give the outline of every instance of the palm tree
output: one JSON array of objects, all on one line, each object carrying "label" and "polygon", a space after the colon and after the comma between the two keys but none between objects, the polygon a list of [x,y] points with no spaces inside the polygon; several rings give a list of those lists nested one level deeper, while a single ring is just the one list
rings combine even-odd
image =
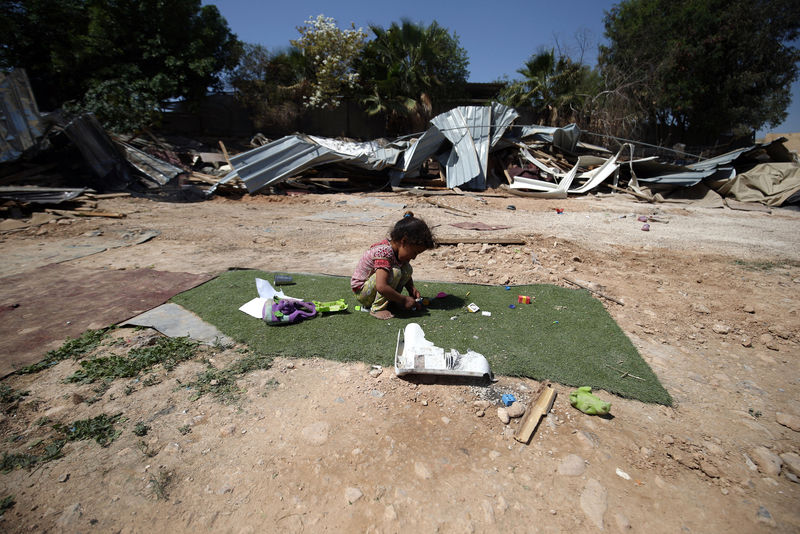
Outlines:
[{"label": "palm tree", "polygon": [[426,122],[433,114],[433,101],[464,85],[468,72],[466,51],[458,45],[458,36],[452,35],[435,21],[426,27],[403,19],[401,24],[394,23],[387,29],[375,26],[370,27],[375,37],[365,48],[359,67],[365,90],[362,100],[369,114],[387,113],[390,123],[400,123],[409,116],[414,122]]},{"label": "palm tree", "polygon": [[505,104],[514,107],[530,107],[549,124],[555,124],[560,116],[573,116],[581,109],[583,100],[596,90],[597,74],[587,66],[563,56],[556,58],[553,50],[543,50],[532,56],[526,61],[523,68],[516,70],[524,78],[508,84],[497,98]]}]

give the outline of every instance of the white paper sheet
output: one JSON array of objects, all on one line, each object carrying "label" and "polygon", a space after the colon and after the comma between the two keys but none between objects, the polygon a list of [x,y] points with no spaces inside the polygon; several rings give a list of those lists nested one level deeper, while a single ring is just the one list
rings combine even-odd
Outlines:
[{"label": "white paper sheet", "polygon": [[264,308],[267,303],[271,304],[276,296],[280,299],[302,300],[285,295],[282,290],[275,290],[269,282],[259,278],[255,278],[256,286],[259,297],[253,299],[242,305],[239,310],[261,320],[264,316]]}]

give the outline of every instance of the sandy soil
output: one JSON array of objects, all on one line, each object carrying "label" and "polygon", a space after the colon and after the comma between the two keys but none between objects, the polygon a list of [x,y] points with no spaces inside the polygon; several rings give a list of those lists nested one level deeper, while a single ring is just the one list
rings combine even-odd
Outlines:
[{"label": "sandy soil", "polygon": [[[621,196],[589,196],[561,201],[489,195],[435,197],[438,207],[420,197],[400,194],[331,194],[222,198],[191,205],[127,198],[101,200],[97,209],[126,213],[125,219],[75,219],[4,234],[0,251],[76,237],[90,242],[100,232],[158,230],[160,236],[133,247],[121,247],[70,262],[88,269],[152,269],[214,274],[233,267],[348,275],[365,247],[382,237],[407,208],[428,220],[440,237],[523,236],[527,244],[491,247],[465,244],[425,252],[414,263],[418,280],[511,284],[547,282],[571,287],[565,277],[590,285],[623,302],[602,301],[675,399],[674,407],[648,405],[595,392],[612,403],[612,419],[587,416],[568,405],[569,388],[554,384],[558,397],[528,446],[510,438],[518,419],[504,426],[492,405],[483,415],[474,403],[509,391],[530,405],[542,384],[507,376],[488,387],[398,379],[391,368],[374,377],[367,366],[301,358],[276,360],[271,369],[252,372],[238,382],[248,393],[233,406],[207,396],[191,401],[192,392],[180,387],[205,367],[199,359],[156,374],[161,382],[147,387],[131,380],[117,380],[99,401],[89,404],[93,386],[62,383],[77,365],[69,360],[37,375],[11,376],[2,384],[31,393],[0,418],[3,451],[20,451],[36,442],[42,417],[61,422],[120,412],[128,419],[119,438],[105,449],[90,440],[66,444],[64,457],[32,469],[0,474],[0,498],[13,494],[16,504],[0,518],[0,530],[8,532],[565,532],[800,532],[800,363],[800,212],[778,209],[768,214],[668,204],[649,205]],[[242,348],[207,348],[204,355],[220,368],[240,356]],[[450,225],[467,220],[512,227],[492,232],[461,230]],[[128,344],[152,333],[121,329],[114,334]],[[135,421],[152,427],[144,438],[130,432]],[[640,215],[653,216],[649,232],[641,231]]]}]

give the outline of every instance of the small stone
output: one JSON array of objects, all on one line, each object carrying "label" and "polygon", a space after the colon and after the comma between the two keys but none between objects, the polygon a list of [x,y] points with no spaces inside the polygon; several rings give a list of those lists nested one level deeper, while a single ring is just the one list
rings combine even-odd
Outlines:
[{"label": "small stone", "polygon": [[397,520],[397,514],[396,510],[392,504],[390,504],[385,507],[384,512],[384,520],[389,521],[393,521]]},{"label": "small stone", "polygon": [[558,474],[565,476],[580,476],[585,472],[586,466],[583,458],[574,454],[569,454],[561,460],[557,468]]},{"label": "small stone", "polygon": [[662,439],[663,439],[664,443],[668,444],[670,445],[674,443],[674,438],[670,435],[664,435]]},{"label": "small stone", "polygon": [[741,345],[744,347],[748,348],[752,346],[752,342],[751,338],[747,336],[743,336],[741,339]]},{"label": "small stone", "polygon": [[768,329],[770,333],[782,339],[788,340],[791,336],[791,332],[785,328],[781,326],[775,325],[771,325]]},{"label": "small stone", "polygon": [[295,368],[295,364],[291,362],[290,362],[285,365],[285,369],[290,369],[290,370]]},{"label": "small stone", "polygon": [[374,368],[369,371],[369,375],[374,378],[375,378],[379,377],[382,373],[383,372],[382,368]]},{"label": "small stone", "polygon": [[513,404],[505,408],[505,409],[509,418],[518,418],[523,416],[525,412],[526,408],[524,404],[519,402],[514,402]]},{"label": "small stone", "polygon": [[446,425],[450,423],[450,418],[443,416],[441,419],[442,423]]},{"label": "small stone", "polygon": [[708,307],[703,304],[699,303],[695,303],[692,307],[692,310],[697,313],[705,314],[709,314],[712,312],[711,311]]},{"label": "small stone", "polygon": [[500,419],[502,423],[507,424],[510,422],[510,418],[506,408],[502,407],[498,407],[497,411],[497,415],[499,419]]},{"label": "small stone", "polygon": [[800,455],[793,452],[788,452],[779,455],[784,464],[786,472],[790,473],[796,476],[800,476]]},{"label": "small stone", "polygon": [[757,513],[757,522],[765,524],[772,527],[776,527],[777,525],[775,521],[768,510],[763,506],[759,506]]},{"label": "small stone", "polygon": [[482,500],[481,505],[483,512],[483,519],[486,524],[495,524],[495,518],[494,509],[491,503],[487,500]]},{"label": "small stone", "polygon": [[216,494],[221,495],[232,493],[235,489],[231,486],[229,485],[225,485],[221,487],[216,491]]},{"label": "small stone", "polygon": [[82,515],[82,508],[80,503],[75,503],[65,508],[56,522],[57,525],[67,531],[75,531],[75,523],[79,520]]},{"label": "small stone", "polygon": [[614,516],[615,521],[619,530],[622,531],[630,530],[632,527],[627,517],[621,513],[617,512]]},{"label": "small stone", "polygon": [[236,430],[236,426],[235,424],[231,424],[225,426],[220,429],[219,434],[222,437],[229,437],[235,434]]},{"label": "small stone", "polygon": [[416,462],[414,467],[415,473],[419,478],[426,479],[432,479],[432,474],[430,470],[424,463],[420,462]]},{"label": "small stone", "polygon": [[498,511],[502,514],[503,513],[507,510],[509,506],[506,500],[502,495],[498,495],[497,498],[497,507]]},{"label": "small stone", "polygon": [[493,450],[489,452],[489,455],[490,459],[494,460],[498,459],[501,455],[501,453],[495,450]]},{"label": "small stone", "polygon": [[483,410],[479,410],[475,412],[476,417],[478,417],[480,418],[485,416],[485,411]]},{"label": "small stone", "polygon": [[625,480],[631,480],[631,479],[630,475],[621,469],[620,468],[616,468],[615,472],[617,476],[624,479]]},{"label": "small stone", "polygon": [[485,410],[489,408],[492,404],[490,401],[484,400],[478,400],[473,402],[473,406],[478,409]]},{"label": "small stone", "polygon": [[363,496],[363,492],[360,489],[352,487],[348,487],[345,491],[345,497],[348,503],[352,504],[357,501]]},{"label": "small stone", "polygon": [[603,530],[604,526],[604,515],[608,507],[607,498],[607,489],[596,480],[592,478],[588,480],[586,485],[580,497],[580,504],[583,511],[586,516],[598,529]]},{"label": "small stone", "polygon": [[780,457],[765,447],[759,446],[752,450],[753,459],[761,473],[770,476],[776,476],[780,473],[783,462]]},{"label": "small stone", "polygon": [[63,483],[67,481],[69,479],[70,475],[69,473],[65,473],[61,475],[58,480],[59,483]]},{"label": "small stone", "polygon": [[729,333],[731,329],[730,326],[724,324],[718,323],[713,325],[712,329],[715,333],[723,335],[725,335]]},{"label": "small stone", "polygon": [[302,437],[308,444],[315,445],[323,445],[328,439],[329,427],[328,423],[320,421],[303,428],[301,432]]},{"label": "small stone", "polygon": [[83,396],[77,393],[72,393],[71,398],[72,403],[75,405],[81,404],[84,400]]},{"label": "small stone", "polygon": [[707,460],[702,460],[699,464],[701,471],[711,478],[720,478],[721,473],[717,467]]},{"label": "small stone", "polygon": [[743,307],[743,311],[746,313],[752,314],[755,313],[755,309],[753,305],[751,304],[745,304]]},{"label": "small stone", "polygon": [[790,414],[780,412],[776,412],[776,421],[780,424],[796,432],[800,432],[800,417]]}]

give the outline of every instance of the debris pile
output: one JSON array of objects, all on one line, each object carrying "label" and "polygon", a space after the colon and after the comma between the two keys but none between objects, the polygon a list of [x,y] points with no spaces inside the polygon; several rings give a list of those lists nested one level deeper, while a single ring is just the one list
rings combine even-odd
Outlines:
[{"label": "debris pile", "polygon": [[784,148],[785,137],[704,159],[676,151],[681,160],[671,161],[644,153],[637,143],[613,141],[612,149],[584,142],[577,124],[561,127],[515,125],[519,115],[514,109],[497,103],[485,106],[460,106],[431,119],[429,129],[418,135],[364,142],[295,134],[271,141],[258,134],[231,157],[222,141],[214,148],[191,139],[163,139],[146,130],[126,138],[108,134],[91,114],[64,120],[56,113],[41,117],[23,70],[0,76],[0,89],[7,112],[0,122],[4,139],[0,149],[0,186],[20,186],[0,191],[0,197],[17,201],[37,195],[51,202],[74,199],[74,188],[86,188],[88,192],[121,191],[176,200],[197,201],[215,194],[253,194],[261,191],[312,190],[358,191],[390,189],[401,192],[412,188],[468,190],[502,189],[509,194],[542,198],[561,198],[602,189],[630,194],[648,202],[699,202],[711,207],[747,208],[743,203],[779,206],[800,201],[800,166],[796,155]]}]

